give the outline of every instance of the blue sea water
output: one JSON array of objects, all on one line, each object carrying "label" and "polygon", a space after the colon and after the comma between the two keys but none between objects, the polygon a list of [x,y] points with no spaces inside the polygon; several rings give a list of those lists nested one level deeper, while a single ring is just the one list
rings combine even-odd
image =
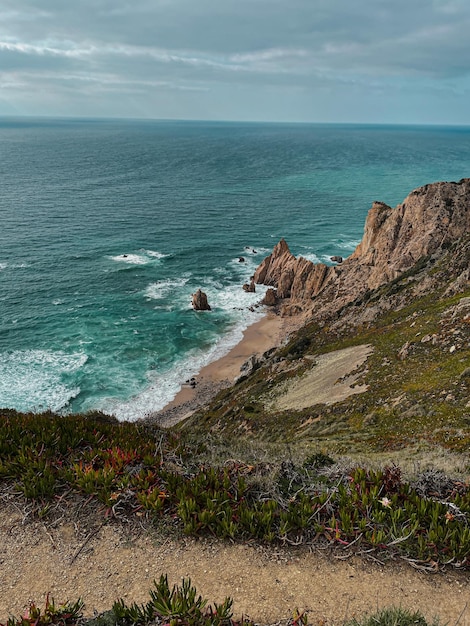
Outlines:
[{"label": "blue sea water", "polygon": [[[328,262],[331,255],[349,256],[361,238],[366,214],[373,200],[381,200],[395,207],[415,187],[438,180],[456,180],[470,176],[470,128],[406,127],[338,125],[298,125],[149,121],[19,119],[0,119],[0,406],[29,411],[49,409],[64,413],[99,409],[131,421],[159,409],[174,397],[182,382],[239,341],[244,328],[262,315],[261,309],[250,310],[263,293],[247,294],[240,288],[279,239],[284,236],[294,254]],[[191,295],[200,286],[207,294],[213,309],[211,313],[196,313],[190,307]]]}]

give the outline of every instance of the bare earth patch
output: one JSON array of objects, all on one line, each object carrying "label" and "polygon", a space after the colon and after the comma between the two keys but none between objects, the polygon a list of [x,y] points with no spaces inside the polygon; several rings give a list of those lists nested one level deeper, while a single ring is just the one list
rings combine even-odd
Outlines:
[{"label": "bare earth patch", "polygon": [[470,593],[470,582],[467,574],[455,572],[428,574],[416,571],[406,564],[397,563],[384,566],[354,557],[346,559],[334,558],[329,552],[267,548],[248,544],[232,544],[218,541],[185,539],[179,541],[142,531],[139,535],[126,533],[122,525],[107,524],[83,531],[73,520],[64,520],[55,527],[46,527],[40,522],[23,523],[23,518],[17,511],[3,508],[0,513],[0,622],[5,622],[9,614],[19,615],[30,599],[43,604],[47,591],[59,602],[83,597],[86,616],[111,608],[114,599],[123,598],[127,603],[148,601],[148,591],[161,574],[168,574],[170,584],[180,583],[182,577],[189,577],[200,593],[211,602],[220,602],[227,596],[234,598],[234,616],[247,615],[259,623],[272,623],[291,616],[295,608],[308,610],[310,623],[340,624],[345,619],[392,605],[422,611],[429,620],[438,613],[444,623],[469,623],[470,608],[466,608]]},{"label": "bare earth patch", "polygon": [[367,385],[357,385],[353,386],[360,374],[359,372],[353,373],[363,364],[373,351],[372,346],[364,344],[335,351],[315,357],[312,368],[297,379],[287,383],[282,393],[275,402],[275,409],[280,410],[300,410],[316,404],[333,404],[341,401],[354,394],[362,393],[367,390]]}]

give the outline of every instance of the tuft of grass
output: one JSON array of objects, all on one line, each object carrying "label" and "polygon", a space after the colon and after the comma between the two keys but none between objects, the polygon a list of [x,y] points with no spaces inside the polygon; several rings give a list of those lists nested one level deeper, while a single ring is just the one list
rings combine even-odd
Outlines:
[{"label": "tuft of grass", "polygon": [[382,609],[371,615],[360,618],[355,618],[344,623],[344,626],[438,626],[439,620],[436,618],[429,624],[421,612],[417,611],[412,611],[399,607],[391,607]]},{"label": "tuft of grass", "polygon": [[227,597],[221,604],[208,605],[208,601],[198,594],[190,579],[183,579],[181,585],[175,585],[170,589],[167,576],[162,574],[158,582],[154,581],[154,587],[150,592],[150,599],[147,603],[140,605],[135,603],[128,605],[121,599],[115,602],[112,609],[86,622],[83,626],[145,626],[149,624],[164,624],[170,626],[254,626],[253,622],[245,619],[238,621],[233,620],[232,606],[233,600]]}]

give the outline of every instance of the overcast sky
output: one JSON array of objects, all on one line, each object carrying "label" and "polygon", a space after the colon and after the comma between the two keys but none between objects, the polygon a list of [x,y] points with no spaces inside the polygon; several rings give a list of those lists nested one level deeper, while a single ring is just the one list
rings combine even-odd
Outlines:
[{"label": "overcast sky", "polygon": [[470,124],[470,0],[0,0],[0,115],[31,115],[274,121]]}]

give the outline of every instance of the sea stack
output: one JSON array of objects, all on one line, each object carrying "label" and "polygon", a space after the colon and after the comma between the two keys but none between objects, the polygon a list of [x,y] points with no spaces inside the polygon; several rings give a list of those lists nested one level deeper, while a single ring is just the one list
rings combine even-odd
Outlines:
[{"label": "sea stack", "polygon": [[211,307],[208,302],[206,294],[199,288],[192,296],[192,306],[194,310],[201,311],[210,311]]}]

